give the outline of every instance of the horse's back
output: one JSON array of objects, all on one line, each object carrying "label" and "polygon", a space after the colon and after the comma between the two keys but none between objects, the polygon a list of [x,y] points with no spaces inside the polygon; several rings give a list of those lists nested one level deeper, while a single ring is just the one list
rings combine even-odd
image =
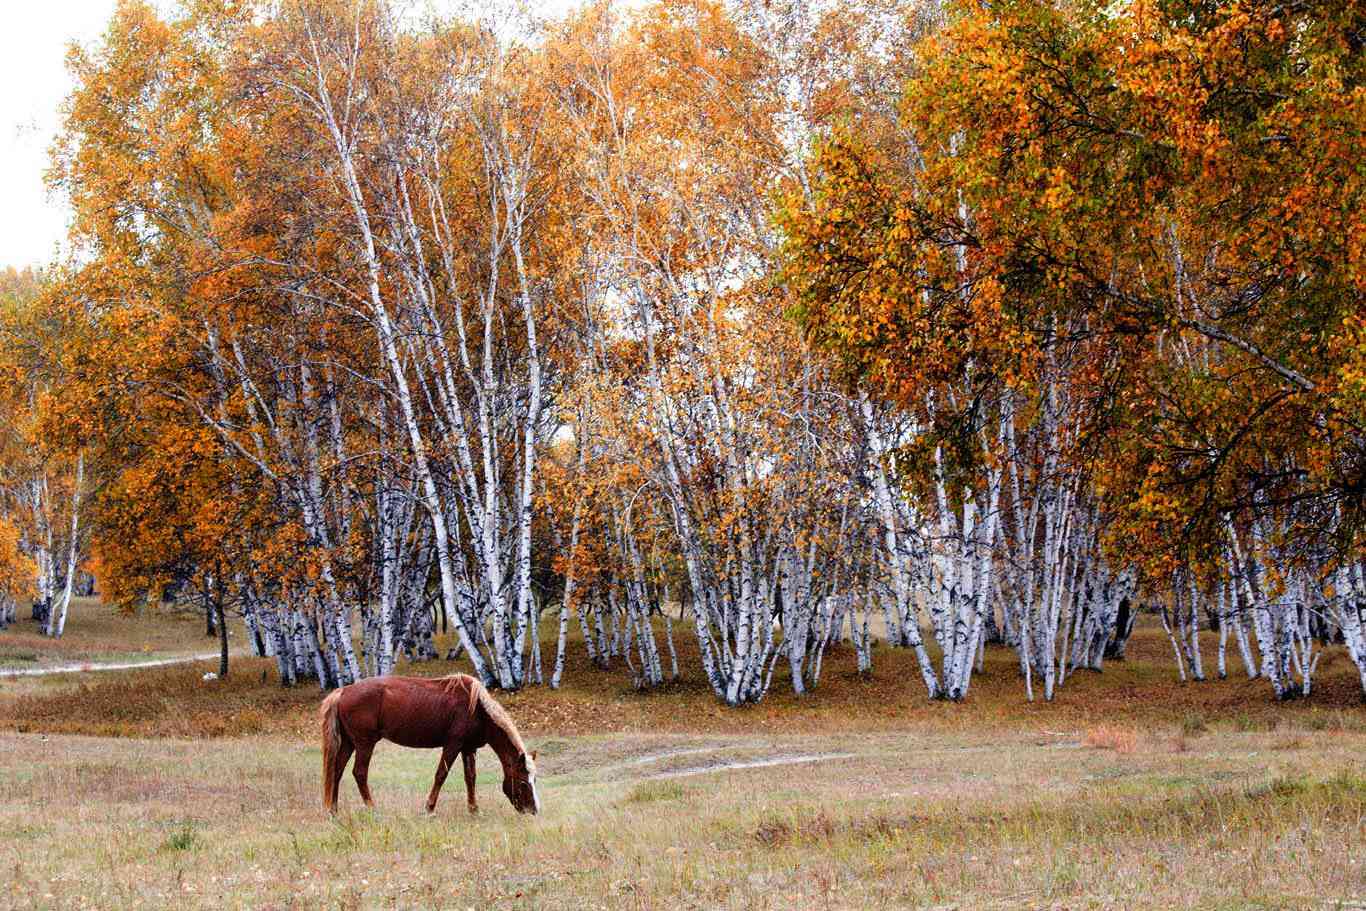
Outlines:
[{"label": "horse's back", "polygon": [[371,742],[384,739],[409,747],[422,748],[443,747],[453,739],[461,739],[468,723],[470,693],[468,681],[460,680],[389,676],[366,679],[347,686],[341,692],[339,707],[342,722],[352,740]]}]

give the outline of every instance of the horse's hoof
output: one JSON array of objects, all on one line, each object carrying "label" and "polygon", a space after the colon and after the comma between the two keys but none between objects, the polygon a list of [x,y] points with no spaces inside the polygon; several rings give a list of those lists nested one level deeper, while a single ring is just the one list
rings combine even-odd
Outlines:
[{"label": "horse's hoof", "polygon": [[472,805],[468,808],[470,815],[478,815],[479,811],[477,806]]}]

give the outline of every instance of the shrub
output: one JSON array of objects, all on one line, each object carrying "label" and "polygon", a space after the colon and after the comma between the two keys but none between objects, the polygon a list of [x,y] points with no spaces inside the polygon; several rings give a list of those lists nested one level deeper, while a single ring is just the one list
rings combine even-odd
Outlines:
[{"label": "shrub", "polygon": [[177,826],[166,838],[162,843],[161,847],[162,851],[190,851],[198,847],[198,836],[192,823],[187,821]]}]

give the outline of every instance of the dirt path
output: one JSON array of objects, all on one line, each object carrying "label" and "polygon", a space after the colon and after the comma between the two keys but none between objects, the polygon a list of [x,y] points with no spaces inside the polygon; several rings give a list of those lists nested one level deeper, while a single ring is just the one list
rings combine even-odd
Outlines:
[{"label": "dirt path", "polygon": [[12,669],[0,669],[0,677],[26,677],[101,671],[130,670],[218,659],[220,654],[216,652],[137,662],[97,663],[86,662],[40,668]]},{"label": "dirt path", "polygon": [[[670,749],[655,749],[633,757],[610,760],[590,771],[596,776],[623,781],[648,781],[697,776],[736,770],[754,769],[786,765],[815,763],[856,758],[860,754],[849,752],[821,751],[792,751],[789,744],[743,737],[717,742],[684,745]],[[660,764],[674,766],[651,771],[641,768]],[[682,764],[674,764],[674,760],[690,760]]]},{"label": "dirt path", "polygon": [[721,761],[702,766],[673,770],[645,776],[643,780],[660,780],[716,773],[734,770],[761,768],[784,765],[814,763],[834,760],[856,758],[856,753],[826,753],[824,754],[785,754],[747,761]]}]

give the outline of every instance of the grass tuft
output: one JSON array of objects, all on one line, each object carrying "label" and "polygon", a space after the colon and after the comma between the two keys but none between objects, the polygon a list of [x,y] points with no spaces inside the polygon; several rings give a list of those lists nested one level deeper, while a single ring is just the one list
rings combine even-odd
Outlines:
[{"label": "grass tuft", "polygon": [[200,845],[200,840],[194,824],[188,820],[176,826],[166,837],[160,846],[162,851],[177,852],[184,852],[196,850]]},{"label": "grass tuft", "polygon": [[679,782],[667,780],[653,780],[641,782],[635,785],[625,798],[626,803],[638,804],[682,800],[687,793],[687,789]]}]

